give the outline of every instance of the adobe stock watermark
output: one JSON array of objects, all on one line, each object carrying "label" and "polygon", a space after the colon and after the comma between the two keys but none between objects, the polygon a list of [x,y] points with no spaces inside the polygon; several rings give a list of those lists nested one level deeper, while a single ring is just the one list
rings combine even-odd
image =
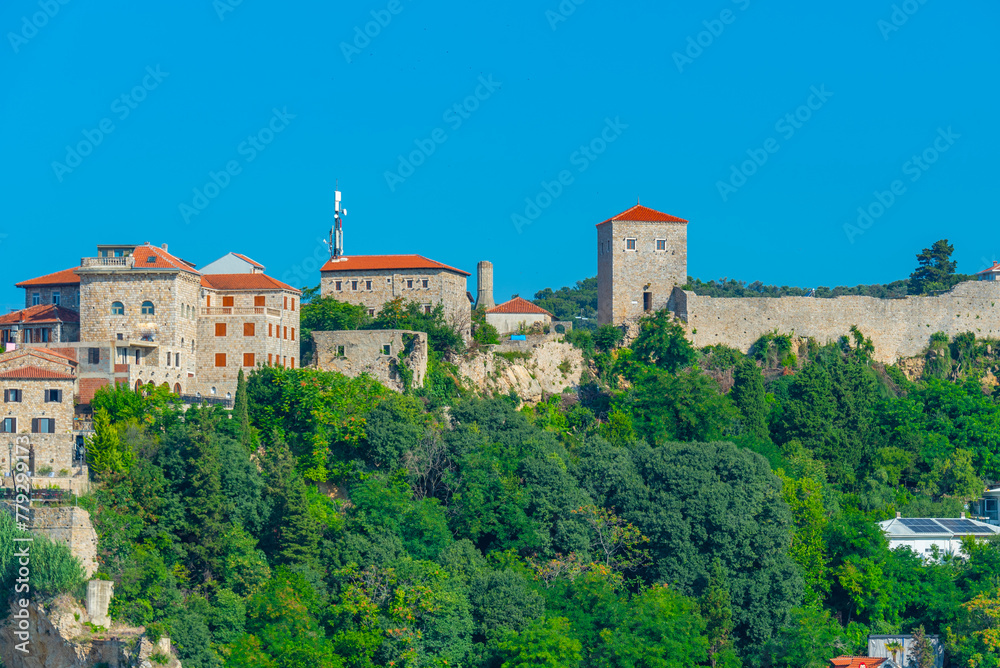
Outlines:
[{"label": "adobe stock watermark", "polygon": [[354,34],[351,42],[341,42],[339,47],[347,63],[351,63],[354,56],[361,55],[362,51],[370,45],[372,40],[379,36],[384,28],[388,27],[395,16],[399,15],[405,8],[400,0],[389,0],[385,8],[371,11],[372,20],[365,23],[363,28],[357,24],[354,28]]},{"label": "adobe stock watermark", "polygon": [[566,21],[573,14],[579,6],[583,4],[586,0],[562,0],[555,10],[546,10],[544,15],[553,31],[557,29],[559,24]]},{"label": "adobe stock watermark", "polygon": [[[13,633],[20,642],[15,645],[15,650],[28,655],[31,640],[30,635],[30,614],[28,609],[30,602],[30,547],[33,537],[14,537],[15,550],[12,556],[17,559],[13,594],[21,595],[13,597],[13,608],[12,619]],[[27,533],[30,505],[30,480],[28,468],[29,452],[29,440],[27,436],[18,436],[14,441],[13,462],[15,495],[15,519],[18,530]]]},{"label": "adobe stock watermark", "polygon": [[[695,35],[689,35],[686,40],[686,46],[683,53],[676,51],[672,54],[673,61],[679,72],[683,73],[685,66],[690,65],[703,54],[704,50],[712,46],[723,33],[727,26],[735,22],[737,15],[732,9],[726,8],[721,11],[718,18],[702,21],[705,30],[699,32]],[[733,4],[737,5],[740,11],[745,11],[750,5],[750,0],[731,0]]]},{"label": "adobe stock watermark", "polygon": [[220,21],[220,22],[225,20],[227,14],[233,12],[238,6],[242,4],[243,0],[213,0],[213,6]]},{"label": "adobe stock watermark", "polygon": [[[738,165],[732,164],[729,178],[725,181],[717,181],[716,185],[723,202],[727,202],[730,195],[735,193],[753,177],[772,155],[778,152],[781,147],[776,138],[770,137],[765,140],[760,148],[747,149],[746,153],[748,158]],[[804,104],[779,118],[774,125],[774,129],[786,141],[791,139],[829,99],[834,94],[825,88],[825,83],[818,87],[812,86]]]},{"label": "adobe stock watermark", "polygon": [[[524,226],[531,224],[562,195],[566,188],[574,183],[575,177],[571,169],[562,169],[551,182],[543,180],[540,184],[541,189],[535,196],[525,198],[525,206],[522,213],[515,212],[511,214],[511,221],[518,233],[521,234]],[[619,116],[614,119],[606,118],[605,124],[600,133],[589,142],[580,146],[569,155],[569,164],[576,168],[577,173],[583,173],[606,151],[609,145],[616,141],[629,126],[621,121]]]},{"label": "adobe stock watermark", "polygon": [[330,250],[324,239],[318,237],[316,246],[311,255],[307,256],[289,270],[282,274],[281,281],[291,286],[306,286],[317,279],[316,274],[319,270],[330,258]]},{"label": "adobe stock watermark", "polygon": [[21,29],[17,32],[8,32],[7,37],[15,54],[19,53],[21,47],[28,44],[38,33],[44,27],[58,14],[62,6],[69,4],[70,0],[39,0],[38,5],[41,10],[29,16],[22,16]]},{"label": "adobe stock watermark", "polygon": [[[854,224],[846,223],[843,226],[844,233],[851,244],[855,243],[855,238],[863,234],[896,203],[897,199],[909,190],[902,179],[894,179],[885,191],[873,191],[873,200],[868,204],[857,208],[858,215]],[[915,154],[900,167],[904,176],[908,176],[911,183],[916,182],[938,161],[941,155],[949,150],[961,136],[953,132],[951,125],[946,129],[938,128],[937,135],[931,144],[918,154]]]},{"label": "adobe stock watermark", "polygon": [[[106,137],[115,131],[116,127],[112,117],[104,117],[95,128],[82,130],[83,139],[72,145],[67,145],[63,162],[53,161],[51,166],[59,182],[63,182],[65,175],[70,174],[82,164],[84,159],[93,153]],[[157,88],[170,73],[161,70],[158,64],[154,69],[151,65],[145,68],[146,74],[140,83],[127,92],[115,98],[110,105],[110,109],[119,121],[124,121],[147,98],[149,93]]]},{"label": "adobe stock watermark", "polygon": [[[405,155],[398,155],[398,163],[395,170],[384,171],[384,177],[391,192],[395,192],[397,186],[405,182],[437,150],[438,146],[446,142],[450,138],[444,128],[438,127],[429,133],[427,138],[413,140],[416,148]],[[490,75],[478,77],[478,84],[471,95],[445,109],[442,115],[442,119],[452,131],[457,131],[485,101],[501,88],[503,82],[495,82],[491,73]]]},{"label": "adobe stock watermark", "polygon": [[883,19],[879,19],[876,25],[883,37],[884,41],[888,41],[891,34],[899,30],[928,0],[904,0],[901,4],[892,4],[892,11],[888,20]]},{"label": "adobe stock watermark", "polygon": [[280,110],[274,108],[270,119],[264,127],[247,137],[236,148],[237,154],[243,158],[242,162],[238,159],[230,159],[219,172],[212,171],[208,172],[208,180],[203,186],[194,188],[191,203],[183,202],[179,204],[179,212],[185,224],[189,224],[192,218],[198,215],[231,184],[233,178],[243,172],[243,163],[250,164],[274,141],[277,135],[284,131],[296,116],[287,112],[287,106]]}]

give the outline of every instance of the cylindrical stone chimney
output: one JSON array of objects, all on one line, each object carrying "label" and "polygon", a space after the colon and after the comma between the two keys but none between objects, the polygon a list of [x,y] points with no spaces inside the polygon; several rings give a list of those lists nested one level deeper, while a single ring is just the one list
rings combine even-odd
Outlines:
[{"label": "cylindrical stone chimney", "polygon": [[478,294],[476,306],[491,310],[495,305],[493,294],[493,266],[491,262],[487,261],[480,261],[477,266],[477,280]]}]

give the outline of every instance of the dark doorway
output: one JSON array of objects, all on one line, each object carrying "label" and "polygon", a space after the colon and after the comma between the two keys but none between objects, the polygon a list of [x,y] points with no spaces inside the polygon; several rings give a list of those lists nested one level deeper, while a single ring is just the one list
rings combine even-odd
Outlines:
[{"label": "dark doorway", "polygon": [[643,292],[643,310],[646,312],[650,312],[653,307],[653,296],[651,292]]}]

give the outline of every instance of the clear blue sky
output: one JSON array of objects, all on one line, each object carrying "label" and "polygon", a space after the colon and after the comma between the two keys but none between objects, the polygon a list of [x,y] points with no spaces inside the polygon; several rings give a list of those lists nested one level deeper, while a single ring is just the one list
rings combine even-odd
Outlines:
[{"label": "clear blue sky", "polygon": [[[171,251],[202,266],[231,250],[245,253],[295,285],[318,284],[319,240],[330,227],[335,179],[344,193],[348,254],[419,253],[473,272],[478,259],[494,262],[497,299],[563,285],[596,274],[595,224],[636,202],[689,219],[689,273],[702,279],[728,277],[805,286],[885,282],[909,275],[917,252],[943,236],[955,243],[960,270],[975,272],[1000,255],[995,202],[1000,151],[998,124],[999,7],[991,1],[912,0],[893,17],[893,2],[807,3],[715,0],[679,3],[563,1],[520,2],[434,3],[417,0],[279,3],[256,0],[191,0],[163,3],[12,0],[0,6],[0,183],[2,187],[0,308],[22,304],[13,282],[75,265],[100,242],[169,242]],[[572,179],[531,224],[518,227],[511,220],[565,169]],[[896,180],[900,196],[860,234],[843,229]],[[749,152],[768,159],[734,191],[720,186]],[[232,162],[236,173],[212,200],[196,201],[195,191]],[[80,162],[66,152],[103,124],[114,129]],[[435,150],[399,182],[399,160],[430,140]],[[262,151],[242,143],[270,125],[282,131],[256,139]],[[936,161],[922,168],[906,163],[926,150]],[[186,222],[180,205],[206,205]],[[775,124],[794,113],[809,120]],[[812,86],[833,94],[810,99]],[[464,101],[473,111],[447,111]],[[275,108],[295,118],[273,119]]]}]

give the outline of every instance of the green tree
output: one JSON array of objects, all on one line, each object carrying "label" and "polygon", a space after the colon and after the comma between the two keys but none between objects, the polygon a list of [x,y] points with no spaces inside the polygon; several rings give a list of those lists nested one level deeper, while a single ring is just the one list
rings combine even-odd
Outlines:
[{"label": "green tree", "polygon": [[563,617],[550,617],[537,620],[519,633],[509,631],[507,637],[499,644],[500,654],[503,660],[502,668],[576,668],[582,662],[582,645],[579,640],[572,637],[570,621]]},{"label": "green tree", "polygon": [[923,625],[912,630],[912,641],[910,655],[914,664],[915,668],[933,668],[936,663],[936,656],[932,642],[926,635]]},{"label": "green tree", "polygon": [[637,432],[653,444],[668,440],[696,441],[722,438],[731,428],[738,415],[732,404],[720,391],[717,383],[707,376],[692,369],[673,374],[654,369],[650,369],[643,372],[636,381],[632,393],[617,400],[622,409],[630,411]]},{"label": "green tree", "polygon": [[232,413],[234,419],[238,421],[239,425],[239,429],[240,441],[243,446],[249,449],[251,446],[251,429],[249,419],[248,403],[247,384],[242,367],[238,373],[236,393]]},{"label": "green tree", "polygon": [[789,553],[801,569],[807,586],[806,600],[807,604],[818,603],[829,590],[827,559],[823,534],[827,521],[822,496],[822,485],[817,481],[807,477],[795,479],[785,475],[781,469],[777,474],[782,481],[782,498],[788,504],[795,522],[795,531]]},{"label": "green tree", "polygon": [[593,334],[593,340],[594,344],[598,350],[605,352],[611,351],[623,340],[624,334],[622,329],[611,324],[604,324],[597,328]]},{"label": "green tree", "polygon": [[919,266],[911,275],[909,281],[909,288],[910,294],[925,294],[932,291],[949,289],[953,285],[951,281],[958,263],[951,258],[955,248],[946,239],[935,242],[930,248],[926,248],[916,256]]},{"label": "green tree", "polygon": [[696,353],[685,335],[683,327],[675,322],[672,315],[664,309],[651,316],[644,316],[639,323],[640,330],[638,336],[631,346],[638,360],[644,363],[654,365],[670,373],[674,373],[694,362]]},{"label": "green tree", "polygon": [[781,631],[767,645],[762,655],[762,665],[777,668],[829,668],[830,658],[843,653],[843,630],[827,611],[816,604],[791,610],[788,622]]},{"label": "green tree", "polygon": [[740,662],[734,649],[732,636],[733,628],[732,603],[727,580],[720,561],[716,559],[713,563],[708,587],[699,600],[699,611],[706,624],[705,634],[708,641],[707,649],[709,662],[713,668],[727,668],[740,666]]},{"label": "green tree", "polygon": [[767,415],[767,408],[763,378],[760,369],[752,359],[744,358],[736,364],[733,375],[734,383],[730,396],[736,407],[740,411],[742,431],[756,438],[763,439],[770,437],[766,421]]},{"label": "green tree", "polygon": [[86,439],[87,461],[91,471],[100,479],[110,477],[127,472],[132,463],[133,454],[126,444],[122,443],[118,428],[112,423],[108,410],[102,407],[96,410],[93,421],[94,435]]}]

